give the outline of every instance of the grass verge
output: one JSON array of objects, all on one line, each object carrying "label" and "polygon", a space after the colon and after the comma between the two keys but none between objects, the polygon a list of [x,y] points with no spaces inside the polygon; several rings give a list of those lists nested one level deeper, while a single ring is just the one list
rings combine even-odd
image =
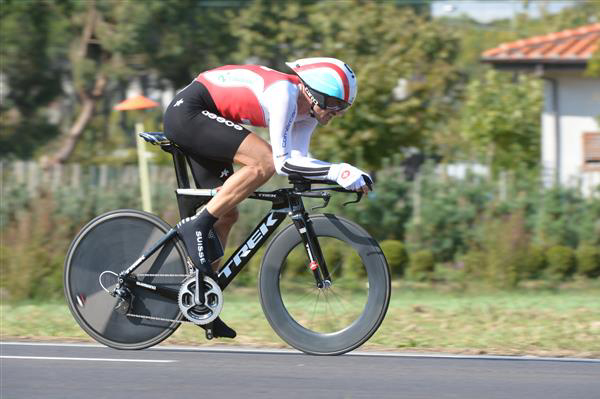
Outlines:
[{"label": "grass verge", "polygon": [[[392,298],[386,319],[379,330],[361,349],[381,350],[520,355],[600,357],[600,290],[598,286],[579,287],[575,285],[557,290],[536,290],[478,293],[435,290],[431,288],[420,288],[397,282],[393,288]],[[270,328],[262,313],[256,289],[238,289],[227,292],[222,318],[239,332],[235,340],[214,340],[207,343],[201,328],[186,324],[164,343],[171,344],[214,345],[246,345],[266,347],[287,347]],[[41,303],[22,302],[18,303],[3,303],[0,307],[0,336],[1,340],[24,339],[92,341],[74,321],[64,302]]]}]

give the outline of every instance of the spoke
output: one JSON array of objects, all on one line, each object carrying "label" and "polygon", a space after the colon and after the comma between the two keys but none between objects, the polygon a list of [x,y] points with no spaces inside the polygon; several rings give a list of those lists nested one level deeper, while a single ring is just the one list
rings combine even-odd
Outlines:
[{"label": "spoke", "polygon": [[326,311],[327,315],[326,324],[327,325],[331,328],[332,332],[337,330],[337,326],[335,325],[336,317],[334,317],[332,322],[331,316],[332,317],[337,312],[334,312],[333,307],[329,302],[328,296],[326,292],[324,292],[324,296],[326,304]]},{"label": "spoke", "polygon": [[[284,299],[288,299],[283,301],[290,304],[293,306],[301,306],[305,299],[307,299],[310,295],[314,295],[315,291],[315,287],[311,286],[308,290],[306,287],[302,290],[302,293],[298,296],[295,291],[288,294],[283,294]],[[285,289],[281,291],[288,291],[287,284],[284,284]]]},{"label": "spoke", "polygon": [[[335,288],[332,287],[330,290],[331,294],[337,298],[343,306],[344,303],[349,306],[353,306],[355,302],[356,301],[349,300],[344,296],[340,295]],[[350,290],[349,295],[351,299],[358,295],[351,291]],[[364,294],[359,296],[364,297]]]},{"label": "spoke", "polygon": [[[334,290],[330,290],[331,294],[337,301],[342,309],[343,314],[349,316],[354,320],[357,316],[361,314],[364,308],[365,304],[361,299],[360,304],[352,301],[350,301],[336,293]],[[346,307],[349,306],[350,308]]]},{"label": "spoke", "polygon": [[320,289],[317,296],[315,299],[315,303],[313,309],[312,315],[309,321],[309,324],[313,324],[314,323],[317,306],[319,301],[321,292],[320,293]]}]

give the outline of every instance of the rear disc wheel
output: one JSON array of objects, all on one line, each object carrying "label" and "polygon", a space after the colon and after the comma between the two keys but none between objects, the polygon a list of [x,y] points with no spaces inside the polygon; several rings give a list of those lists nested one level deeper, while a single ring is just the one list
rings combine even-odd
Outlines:
[{"label": "rear disc wheel", "polygon": [[[168,299],[149,290],[138,287],[129,287],[130,297],[125,307],[119,305],[119,298],[111,296],[107,291],[113,291],[116,287],[119,273],[127,268],[165,234],[170,230],[170,226],[155,215],[136,210],[117,210],[99,216],[87,224],[74,239],[67,254],[64,273],[64,291],[70,311],[83,330],[98,342],[117,349],[142,349],[155,345],[170,336],[180,324],[182,317],[176,300]],[[175,238],[167,243],[138,267],[134,273],[140,282],[153,285],[160,285],[177,290],[189,272],[184,261],[185,252],[180,241]],[[140,276],[140,274],[160,274],[169,276]],[[133,317],[128,314],[141,315],[150,317]]]}]

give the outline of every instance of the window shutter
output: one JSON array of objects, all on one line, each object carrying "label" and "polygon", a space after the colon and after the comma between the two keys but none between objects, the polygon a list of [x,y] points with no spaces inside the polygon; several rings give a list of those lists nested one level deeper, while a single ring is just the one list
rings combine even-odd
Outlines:
[{"label": "window shutter", "polygon": [[584,170],[600,170],[600,133],[588,133],[583,133],[583,164]]}]

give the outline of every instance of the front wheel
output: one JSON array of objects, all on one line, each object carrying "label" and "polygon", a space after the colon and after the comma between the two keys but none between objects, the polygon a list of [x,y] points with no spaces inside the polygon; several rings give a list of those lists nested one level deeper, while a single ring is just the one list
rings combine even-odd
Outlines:
[{"label": "front wheel", "polygon": [[389,304],[391,290],[389,269],[383,253],[376,241],[361,227],[345,219],[330,215],[320,215],[310,217],[331,276],[332,285],[318,288],[309,266],[309,261],[299,233],[293,225],[288,226],[273,239],[264,255],[259,276],[259,293],[264,313],[274,331],[286,342],[297,349],[310,354],[325,355],[339,355],[357,348],[369,339],[382,323]]}]

